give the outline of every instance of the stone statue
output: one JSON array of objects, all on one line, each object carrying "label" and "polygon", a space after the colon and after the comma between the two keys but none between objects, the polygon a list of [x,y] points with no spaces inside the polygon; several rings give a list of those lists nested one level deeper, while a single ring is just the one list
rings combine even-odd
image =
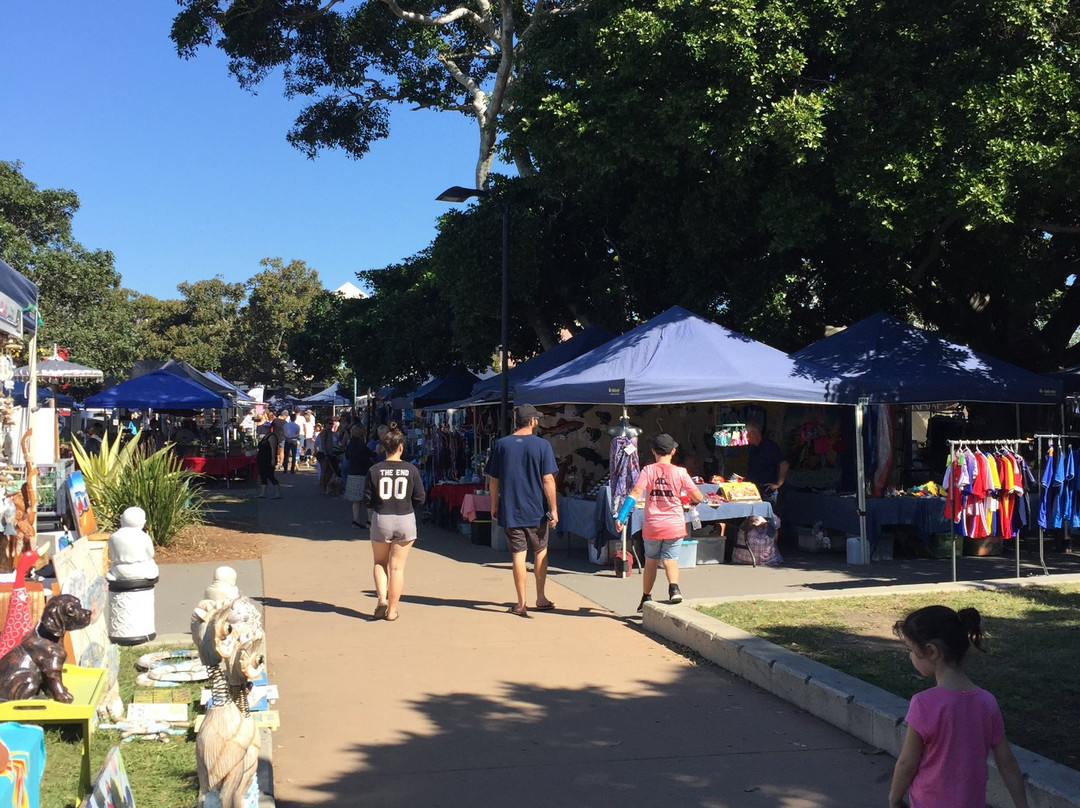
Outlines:
[{"label": "stone statue", "polygon": [[154,585],[158,582],[159,570],[154,558],[155,550],[152,538],[145,532],[146,516],[143,508],[129,507],[121,514],[121,527],[109,536],[108,543],[111,566],[106,575],[109,591],[109,637],[112,642],[123,645],[136,645],[156,638]]},{"label": "stone statue", "polygon": [[212,696],[196,740],[197,767],[200,787],[199,805],[209,805],[208,795],[216,791],[222,808],[244,808],[248,792],[257,787],[255,778],[261,739],[248,711],[247,694],[251,682],[260,676],[265,660],[265,643],[260,614],[255,602],[241,596],[224,603],[208,598],[196,605],[192,620],[192,637],[210,674]]},{"label": "stone statue", "polygon": [[106,576],[108,581],[157,580],[160,572],[154,559],[155,549],[152,538],[145,532],[146,518],[145,510],[138,507],[128,507],[121,515],[121,527],[110,535],[108,541],[109,554],[112,564]]},{"label": "stone statue", "polygon": [[220,566],[215,571],[213,580],[204,593],[203,599],[215,602],[226,602],[234,600],[240,595],[239,590],[236,585],[237,573],[231,566]]}]

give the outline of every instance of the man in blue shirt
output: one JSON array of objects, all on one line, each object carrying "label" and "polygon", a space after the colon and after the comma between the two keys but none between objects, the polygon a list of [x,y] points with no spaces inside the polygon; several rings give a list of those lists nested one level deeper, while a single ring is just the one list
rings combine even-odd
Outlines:
[{"label": "man in blue shirt", "polygon": [[761,425],[751,423],[746,426],[747,437],[750,447],[748,461],[747,479],[758,487],[761,497],[775,506],[780,488],[784,483],[789,466],[780,447],[770,439],[763,437]]},{"label": "man in blue shirt", "polygon": [[533,551],[537,595],[535,609],[550,610],[555,606],[545,595],[547,563],[548,531],[558,523],[557,496],[554,476],[558,469],[552,448],[548,442],[534,434],[541,413],[531,405],[523,404],[514,408],[516,431],[498,440],[493,446],[487,469],[492,506],[492,519],[504,528],[512,558],[513,577],[518,601],[509,611],[519,616],[529,617],[526,605],[527,550]]}]

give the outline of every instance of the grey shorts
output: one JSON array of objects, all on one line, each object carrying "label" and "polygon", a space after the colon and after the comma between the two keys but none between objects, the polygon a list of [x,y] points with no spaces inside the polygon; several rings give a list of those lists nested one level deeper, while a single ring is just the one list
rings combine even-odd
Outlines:
[{"label": "grey shorts", "polygon": [[401,515],[387,514],[379,514],[372,512],[370,516],[370,538],[371,542],[394,543],[404,543],[415,541],[417,537],[416,519],[414,514]]},{"label": "grey shorts", "polygon": [[549,523],[547,519],[543,519],[537,527],[527,527],[505,528],[509,550],[513,553],[525,552],[529,549],[536,553],[547,548],[548,544],[548,533]]}]

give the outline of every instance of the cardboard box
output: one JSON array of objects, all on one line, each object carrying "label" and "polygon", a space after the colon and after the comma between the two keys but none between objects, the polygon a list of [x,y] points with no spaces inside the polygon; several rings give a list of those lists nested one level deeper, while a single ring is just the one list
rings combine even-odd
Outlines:
[{"label": "cardboard box", "polygon": [[[817,553],[832,552],[836,551],[834,544],[835,540],[831,538],[829,532],[818,533],[813,527],[797,526],[797,545],[799,550],[805,552]],[[822,541],[822,535],[829,538],[829,546],[823,546]]]},{"label": "cardboard box", "polygon": [[956,555],[961,557],[963,548],[963,537],[959,535],[951,533],[931,533],[930,552],[932,557],[936,559],[948,559],[952,557],[952,547],[955,546]]},{"label": "cardboard box", "polygon": [[872,544],[871,557],[871,561],[891,561],[894,557],[894,540],[893,536],[883,532],[879,537],[876,543]]}]

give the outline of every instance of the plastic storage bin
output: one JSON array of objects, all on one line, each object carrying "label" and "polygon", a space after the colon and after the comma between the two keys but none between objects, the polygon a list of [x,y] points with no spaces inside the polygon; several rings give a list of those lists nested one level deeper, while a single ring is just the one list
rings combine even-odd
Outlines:
[{"label": "plastic storage bin", "polygon": [[696,553],[696,565],[720,564],[724,562],[726,546],[726,537],[699,538]]},{"label": "plastic storage bin", "polygon": [[855,565],[865,563],[864,558],[868,561],[870,556],[869,549],[866,542],[859,536],[849,536],[846,541],[847,564]]},{"label": "plastic storage bin", "polygon": [[697,560],[697,556],[698,540],[688,539],[684,539],[681,544],[678,557],[677,564],[678,568],[692,568],[696,566]]}]

